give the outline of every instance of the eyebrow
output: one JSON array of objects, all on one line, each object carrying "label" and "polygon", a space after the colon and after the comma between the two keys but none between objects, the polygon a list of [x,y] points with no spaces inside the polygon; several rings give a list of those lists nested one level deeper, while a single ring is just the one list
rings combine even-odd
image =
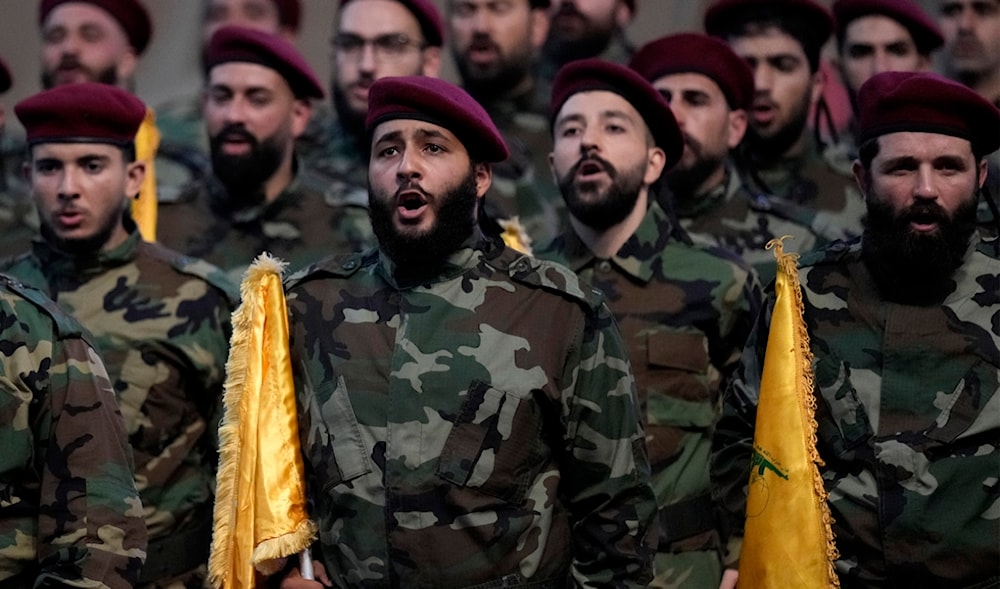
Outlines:
[{"label": "eyebrow", "polygon": [[[444,133],[439,130],[431,128],[420,128],[415,132],[415,136],[419,139],[426,139],[431,138],[448,140],[448,138]],[[399,130],[393,130],[385,133],[374,139],[373,144],[388,141],[403,141],[403,131]]]}]

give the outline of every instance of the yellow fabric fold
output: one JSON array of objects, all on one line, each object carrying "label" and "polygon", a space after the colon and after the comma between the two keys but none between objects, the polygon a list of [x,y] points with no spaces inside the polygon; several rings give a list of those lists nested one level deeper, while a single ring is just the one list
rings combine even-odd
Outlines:
[{"label": "yellow fabric fold", "polygon": [[156,241],[157,208],[158,204],[156,190],[156,178],[154,162],[160,141],[160,135],[155,122],[155,113],[151,108],[147,108],[145,117],[135,137],[136,160],[146,162],[146,173],[137,198],[131,202],[131,213],[143,239],[150,242]]},{"label": "yellow fabric fold", "polygon": [[772,316],[760,389],[749,483],[746,525],[739,568],[739,586],[760,589],[823,588],[840,586],[832,564],[837,558],[826,491],[819,470],[823,463],[816,449],[815,398],[813,392],[812,356],[804,317],[796,254],[784,254],[780,239],[771,241],[767,247],[774,250],[778,263],[775,291],[776,299]]},{"label": "yellow fabric fold", "polygon": [[233,316],[233,330],[224,395],[224,414],[220,430],[220,463],[218,471],[212,549],[209,564],[209,579],[214,588],[242,589],[255,587],[256,572],[271,574],[281,567],[281,559],[307,549],[316,536],[316,525],[307,517],[303,462],[300,451],[295,396],[288,346],[287,312],[281,281],[284,263],[264,253],[247,270],[241,287],[242,303]]}]

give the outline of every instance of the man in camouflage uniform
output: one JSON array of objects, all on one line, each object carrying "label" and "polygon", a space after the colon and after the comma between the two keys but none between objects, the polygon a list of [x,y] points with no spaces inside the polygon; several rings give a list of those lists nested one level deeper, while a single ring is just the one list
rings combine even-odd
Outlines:
[{"label": "man in camouflage uniform", "polygon": [[307,138],[297,143],[305,164],[315,181],[314,188],[323,191],[329,202],[343,206],[368,206],[367,169],[368,148],[365,127],[369,89],[376,80],[390,76],[420,75],[437,77],[440,70],[444,32],[441,14],[431,0],[341,0],[332,42],[331,94],[336,118],[325,122],[320,133],[310,132]]},{"label": "man in camouflage uniform", "polygon": [[213,176],[185,188],[176,202],[160,206],[158,239],[166,245],[219,266],[236,281],[259,253],[266,250],[290,263],[295,270],[332,252],[359,251],[373,241],[366,206],[332,203],[306,179],[309,172],[299,165],[295,150],[295,140],[303,131],[311,116],[311,99],[323,97],[323,90],[302,56],[289,44],[268,33],[232,26],[218,29],[206,51],[208,70],[205,115],[213,162]]},{"label": "man in camouflage uniform", "polygon": [[691,233],[692,237],[730,250],[755,267],[763,283],[774,277],[776,269],[774,257],[764,246],[774,237],[792,235],[798,247],[808,251],[817,243],[817,237],[802,221],[804,214],[799,207],[755,190],[729,155],[741,143],[747,128],[747,112],[753,100],[753,76],[745,62],[720,40],[700,34],[681,33],[652,41],[640,48],[629,65],[653,85],[666,99],[684,137],[684,150],[678,164],[666,170],[662,178],[667,188],[658,195],[669,200],[664,207],[675,211],[682,227]]},{"label": "man in camouflage uniform", "polygon": [[82,83],[59,87],[28,97],[14,108],[27,133],[31,188],[41,222],[41,235],[30,252],[9,261],[3,271],[45,292],[89,331],[106,364],[122,413],[135,460],[135,482],[141,496],[150,545],[140,585],[161,587],[198,584],[207,560],[216,455],[215,429],[227,355],[233,294],[229,282],[219,282],[219,270],[142,240],[128,212],[128,195],[136,195],[143,179],[143,162],[134,160],[134,136],[147,110],[144,104],[129,93],[107,84]]},{"label": "man in camouflage uniform", "polygon": [[[8,166],[16,166],[20,158],[8,158],[0,156],[0,259],[4,258],[22,251],[27,248],[33,235],[37,232],[37,219],[26,188],[21,178],[20,169],[9,169]],[[0,96],[12,86],[12,78],[6,64],[0,58]],[[8,140],[4,133],[5,115],[4,107],[0,103],[0,150],[16,149],[8,145]]]},{"label": "man in camouflage uniform", "polygon": [[[885,72],[873,77],[859,89],[860,158],[853,166],[870,211],[861,240],[838,244],[802,258],[799,271],[815,381],[817,442],[839,556],[835,566],[842,587],[997,587],[1000,557],[997,474],[1000,470],[1000,259],[997,241],[982,239],[975,227],[976,194],[987,173],[983,155],[1000,146],[1000,111],[969,89],[931,73]],[[728,516],[735,558],[742,535],[757,403],[774,297],[755,326],[725,400],[725,408],[713,444],[712,472],[719,499]],[[738,575],[727,571],[728,588]]]},{"label": "man in camouflage uniform", "polygon": [[70,586],[130,589],[135,583],[145,557],[146,534],[139,497],[133,481],[131,456],[118,407],[104,366],[84,336],[82,328],[40,292],[0,274],[0,371],[4,384],[0,393],[0,437],[3,441],[3,459],[0,463],[0,586],[13,588]]},{"label": "man in camouflage uniform", "polygon": [[[380,246],[358,255],[332,257],[287,280],[291,347],[299,402],[300,432],[314,517],[319,520],[322,568],[316,578],[331,586],[430,587],[644,587],[650,581],[656,512],[632,373],[621,337],[599,294],[584,286],[569,269],[522,254],[479,232],[476,217],[491,180],[490,164],[507,158],[507,147],[486,113],[469,95],[445,81],[417,76],[380,80],[371,87],[368,126],[372,137],[370,173],[372,218]],[[318,582],[302,580],[295,571],[285,578],[284,587],[319,587]]]},{"label": "man in camouflage uniform", "polygon": [[548,95],[541,96],[534,69],[548,29],[548,0],[514,0],[504,3],[487,0],[449,0],[450,42],[453,56],[464,87],[486,110],[502,134],[511,154],[507,160],[493,167],[494,181],[486,202],[487,214],[508,227],[517,222],[534,244],[542,245],[556,236],[565,222],[564,206],[548,169],[547,158],[550,140],[548,125]]},{"label": "man in camouflage uniform", "polygon": [[[205,63],[204,52],[214,32],[220,28],[229,25],[250,28],[277,35],[290,43],[294,43],[300,24],[302,8],[299,0],[203,0],[203,14],[201,23],[202,67]],[[157,107],[157,121],[161,134],[161,149],[198,159],[206,158],[209,151],[208,139],[204,131],[203,105],[204,97],[201,88],[176,97]]]},{"label": "man in camouflage uniform", "polygon": [[850,160],[842,157],[842,146],[823,147],[810,135],[808,121],[810,110],[827,111],[822,96],[825,77],[819,70],[821,49],[833,30],[833,17],[827,9],[812,0],[716,0],[705,13],[705,28],[708,33],[726,40],[737,54],[748,62],[754,74],[755,95],[749,111],[750,117],[747,137],[738,153],[741,166],[746,166],[760,191],[787,202],[806,213],[801,222],[809,226],[817,236],[829,240],[853,237],[860,233],[864,204],[851,179]]},{"label": "man in camouflage uniform", "polygon": [[645,408],[650,459],[660,518],[655,587],[716,589],[722,573],[719,538],[715,531],[708,473],[710,429],[716,419],[720,384],[735,365],[760,302],[759,285],[751,268],[729,253],[713,247],[692,244],[677,231],[649,188],[665,168],[680,159],[684,141],[665,101],[649,83],[625,66],[590,58],[566,65],[554,81],[552,102],[554,146],[551,162],[571,216],[570,228],[540,255],[564,263],[603,292],[624,336],[635,371],[641,405]]},{"label": "man in camouflage uniform", "polygon": [[637,0],[551,0],[551,25],[542,52],[542,61],[540,65],[540,79],[544,82],[547,97],[553,79],[561,67],[573,60],[597,57],[620,64],[626,64],[634,52],[634,47],[627,37],[626,30],[635,15]]}]

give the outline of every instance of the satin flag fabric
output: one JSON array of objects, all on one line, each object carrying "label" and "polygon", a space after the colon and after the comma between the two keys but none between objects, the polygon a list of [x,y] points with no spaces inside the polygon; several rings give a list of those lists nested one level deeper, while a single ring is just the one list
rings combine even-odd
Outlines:
[{"label": "satin flag fabric", "polygon": [[155,112],[147,107],[146,115],[135,137],[135,144],[136,160],[145,162],[146,166],[145,175],[138,197],[131,202],[131,214],[138,227],[140,234],[145,241],[156,242],[157,207],[156,180],[154,161],[160,141],[160,134],[155,123]]}]

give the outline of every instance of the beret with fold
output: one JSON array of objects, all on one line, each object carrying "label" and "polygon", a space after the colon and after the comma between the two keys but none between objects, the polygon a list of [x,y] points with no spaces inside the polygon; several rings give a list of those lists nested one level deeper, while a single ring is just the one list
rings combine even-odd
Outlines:
[{"label": "beret with fold", "polygon": [[[433,47],[442,47],[444,39],[444,26],[441,14],[434,4],[429,0],[395,0],[403,5],[412,13],[419,23],[421,30],[427,44]],[[340,0],[341,10],[347,4],[355,0]]]},{"label": "beret with fold", "polygon": [[580,92],[597,91],[607,91],[620,95],[638,111],[653,136],[655,142],[666,154],[666,169],[672,167],[682,156],[684,141],[669,105],[664,98],[649,82],[636,72],[622,65],[598,58],[588,58],[569,62],[558,71],[552,85],[550,119],[553,128],[562,107],[570,97]]},{"label": "beret with fold", "polygon": [[27,142],[31,144],[53,142],[90,142],[126,145],[132,142],[146,114],[146,105],[131,93],[112,85],[88,82],[58,86],[41,92],[24,99],[14,106],[15,113],[25,129]]},{"label": "beret with fold", "polygon": [[12,78],[9,70],[7,66],[4,61],[0,58],[0,93],[6,92],[10,88],[12,84]]},{"label": "beret with fold", "polygon": [[505,160],[509,154],[507,146],[492,120],[480,104],[462,89],[444,80],[422,76],[384,77],[374,82],[369,91],[369,103],[365,127],[370,138],[376,127],[383,122],[399,119],[411,119],[429,122],[448,129],[461,141],[475,161],[495,163]]},{"label": "beret with fold", "polygon": [[641,47],[632,58],[628,66],[652,83],[666,75],[681,73],[699,73],[712,79],[721,89],[731,109],[749,109],[752,103],[754,91],[754,81],[752,71],[744,59],[740,58],[726,43],[716,38],[696,33],[679,33],[654,40]]},{"label": "beret with fold", "polygon": [[121,25],[137,55],[141,55],[148,45],[152,35],[152,22],[146,9],[139,0],[42,0],[39,6],[39,26],[43,25],[50,12],[60,5],[72,2],[80,2],[95,5],[108,13]]},{"label": "beret with fold", "polygon": [[857,95],[859,137],[862,142],[886,134],[898,132],[929,132],[959,137],[971,141],[974,152],[987,155],[1000,148],[1000,112],[994,105],[966,86],[933,73],[921,72],[883,72],[872,77],[861,86]]},{"label": "beret with fold", "polygon": [[831,7],[836,20],[838,39],[842,37],[848,25],[857,18],[873,15],[882,15],[897,21],[910,32],[920,54],[927,54],[943,45],[944,39],[939,27],[914,0],[836,0]]},{"label": "beret with fold", "polygon": [[209,70],[218,65],[231,62],[242,62],[258,64],[274,70],[284,78],[297,98],[323,98],[325,94],[322,86],[306,61],[294,46],[278,36],[265,32],[237,26],[229,25],[220,28],[213,34],[205,51],[205,61]]},{"label": "beret with fold", "polygon": [[300,0],[274,0],[278,10],[279,20],[281,25],[288,27],[294,31],[298,31],[301,20],[301,5]]},{"label": "beret with fold", "polygon": [[707,9],[704,19],[704,26],[707,33],[714,36],[725,36],[737,24],[744,22],[749,14],[762,9],[773,10],[785,15],[798,16],[820,44],[826,41],[834,29],[834,19],[829,10],[823,6],[810,0],[718,0]]}]

